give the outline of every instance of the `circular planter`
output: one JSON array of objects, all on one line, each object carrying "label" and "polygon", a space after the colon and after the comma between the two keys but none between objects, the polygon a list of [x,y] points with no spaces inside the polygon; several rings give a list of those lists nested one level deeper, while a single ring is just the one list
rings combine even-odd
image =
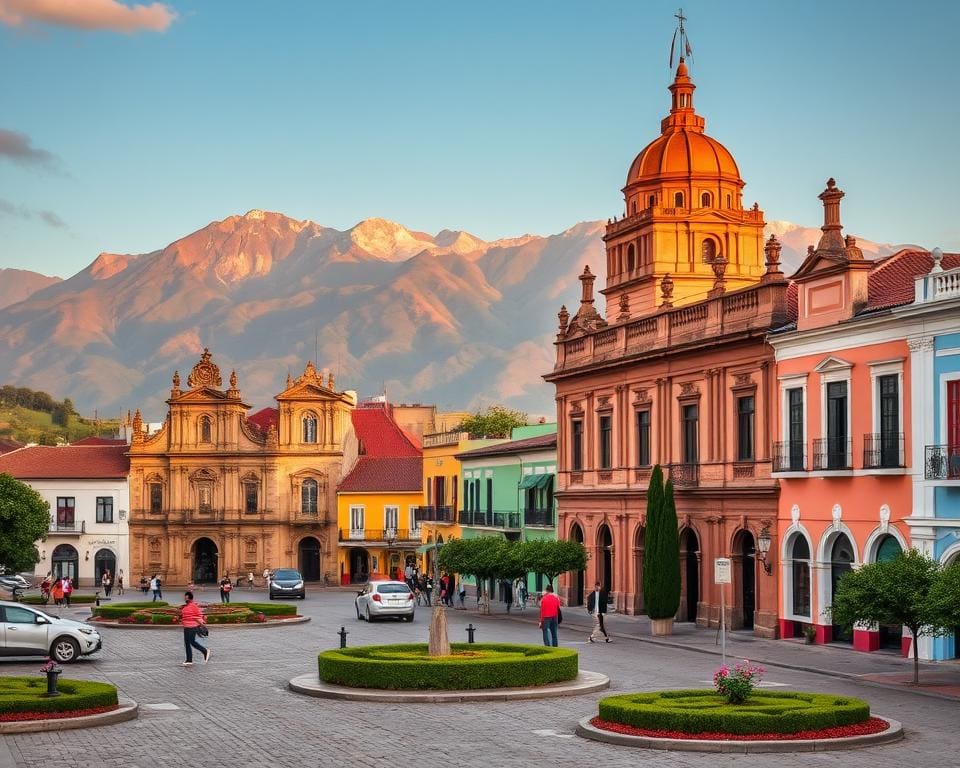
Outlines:
[{"label": "circular planter", "polygon": [[356,647],[322,652],[318,658],[318,678],[323,683],[354,688],[404,690],[453,690],[457,691],[499,688],[523,688],[546,685],[575,679],[578,674],[578,653],[572,649],[518,644],[473,644],[453,643],[450,656],[429,657],[427,644],[410,644]]},{"label": "circular planter", "polygon": [[40,730],[58,730],[104,724],[136,717],[136,704],[128,701],[120,702],[115,686],[95,681],[66,679],[58,680],[56,696],[48,694],[47,677],[0,677],[0,703],[2,707],[0,714],[0,733],[15,733]]},{"label": "circular planter", "polygon": [[[271,618],[263,622],[247,623],[208,623],[207,628],[216,631],[223,629],[248,629],[292,625],[310,622],[310,616],[296,616],[288,618]],[[136,630],[168,630],[172,629],[179,630],[183,628],[180,624],[122,623],[114,620],[106,620],[98,618],[92,618],[85,622],[91,625],[125,630],[129,629]]]}]

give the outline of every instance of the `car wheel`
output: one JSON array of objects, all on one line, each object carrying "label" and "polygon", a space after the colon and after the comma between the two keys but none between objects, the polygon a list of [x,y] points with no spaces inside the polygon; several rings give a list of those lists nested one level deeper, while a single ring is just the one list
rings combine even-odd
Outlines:
[{"label": "car wheel", "polygon": [[366,609],[365,618],[368,623],[372,622],[369,606]]},{"label": "car wheel", "polygon": [[300,594],[299,598],[302,600],[306,599],[305,598],[305,592],[304,592]]},{"label": "car wheel", "polygon": [[403,617],[406,622],[413,622],[414,618],[414,614],[411,614],[408,616]]},{"label": "car wheel", "polygon": [[56,639],[51,649],[50,654],[51,658],[60,663],[70,663],[76,661],[80,654],[80,649],[79,645],[74,639],[67,637],[62,637]]},{"label": "car wheel", "polygon": [[274,600],[276,599],[274,594],[272,593],[269,594],[269,598],[270,600]]}]

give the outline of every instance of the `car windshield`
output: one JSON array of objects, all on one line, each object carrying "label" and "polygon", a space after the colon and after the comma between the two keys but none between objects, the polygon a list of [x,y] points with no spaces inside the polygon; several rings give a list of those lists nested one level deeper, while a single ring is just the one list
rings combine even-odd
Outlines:
[{"label": "car windshield", "polygon": [[300,575],[298,571],[290,569],[280,569],[275,573],[273,578],[276,580],[300,580]]},{"label": "car windshield", "polygon": [[379,593],[384,593],[388,594],[393,593],[410,593],[410,588],[403,584],[379,584],[376,588]]}]

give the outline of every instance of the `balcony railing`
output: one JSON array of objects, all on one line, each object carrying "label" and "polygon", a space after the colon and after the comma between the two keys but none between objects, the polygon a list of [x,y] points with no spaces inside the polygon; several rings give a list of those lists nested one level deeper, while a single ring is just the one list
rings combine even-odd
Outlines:
[{"label": "balcony railing", "polygon": [[381,542],[389,543],[404,542],[420,542],[420,529],[402,529],[398,528],[376,529],[363,529],[341,528],[339,532],[339,541],[348,541]]},{"label": "balcony railing", "polygon": [[863,467],[872,469],[881,468],[898,468],[904,466],[904,433],[869,433],[864,435],[863,462]]},{"label": "balcony railing", "polygon": [[699,463],[679,463],[668,466],[670,471],[669,478],[675,487],[696,487],[699,483]]},{"label": "balcony railing", "polygon": [[927,445],[925,449],[925,479],[932,480],[960,480],[960,445]]},{"label": "balcony railing", "polygon": [[456,514],[451,506],[423,506],[415,508],[415,519],[418,525],[423,522],[452,523],[456,523]]},{"label": "balcony railing", "polygon": [[772,472],[801,472],[806,470],[805,442],[799,441],[783,441],[774,443],[773,462]]},{"label": "balcony railing", "polygon": [[49,530],[50,533],[63,534],[72,534],[79,535],[85,533],[85,520],[62,522],[58,522],[55,520],[51,520]]},{"label": "balcony railing", "polygon": [[523,511],[524,525],[529,526],[534,526],[551,527],[555,526],[555,519],[554,510],[551,508],[546,509],[528,508]]},{"label": "balcony railing", "polygon": [[846,470],[851,469],[851,441],[845,438],[827,437],[814,439],[813,444],[813,467],[814,471],[829,470]]},{"label": "balcony railing", "polygon": [[519,511],[494,511],[476,510],[472,511],[464,510],[459,513],[459,521],[461,525],[480,527],[487,527],[503,529],[519,529],[521,525],[521,516]]}]

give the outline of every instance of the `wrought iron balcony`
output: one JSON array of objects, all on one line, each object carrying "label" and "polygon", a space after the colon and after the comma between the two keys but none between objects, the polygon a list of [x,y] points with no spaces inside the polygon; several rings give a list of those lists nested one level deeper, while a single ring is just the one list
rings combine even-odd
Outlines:
[{"label": "wrought iron balcony", "polygon": [[801,441],[783,441],[774,443],[773,462],[772,472],[801,472],[806,470],[805,442]]},{"label": "wrought iron balcony", "polygon": [[869,433],[864,435],[863,468],[898,468],[904,466],[904,433]]},{"label": "wrought iron balcony", "polygon": [[52,534],[65,535],[80,535],[85,533],[85,520],[63,521],[59,522],[54,519],[50,521],[49,532]]},{"label": "wrought iron balcony", "polygon": [[846,470],[851,469],[851,441],[845,438],[828,437],[813,439],[813,471],[830,470]]},{"label": "wrought iron balcony", "polygon": [[456,522],[456,514],[451,506],[421,506],[415,508],[415,519],[418,525],[423,522],[431,522],[451,524]]},{"label": "wrought iron balcony", "polygon": [[679,463],[669,465],[669,478],[675,487],[679,488],[688,487],[696,487],[699,483],[699,463]]},{"label": "wrought iron balcony", "polygon": [[459,513],[459,524],[474,527],[486,527],[502,529],[521,529],[520,515],[519,511],[508,511],[464,510]]},{"label": "wrought iron balcony", "polygon": [[376,529],[366,529],[340,528],[339,533],[339,541],[344,542],[356,541],[382,543],[390,545],[394,543],[420,543],[420,529],[402,529],[398,528]]},{"label": "wrought iron balcony", "polygon": [[932,480],[960,480],[960,445],[927,445],[925,449],[925,462],[924,471],[925,479]]},{"label": "wrought iron balcony", "polygon": [[555,526],[555,514],[552,508],[543,509],[533,508],[528,508],[523,511],[524,525],[529,526],[534,526],[551,527]]}]

